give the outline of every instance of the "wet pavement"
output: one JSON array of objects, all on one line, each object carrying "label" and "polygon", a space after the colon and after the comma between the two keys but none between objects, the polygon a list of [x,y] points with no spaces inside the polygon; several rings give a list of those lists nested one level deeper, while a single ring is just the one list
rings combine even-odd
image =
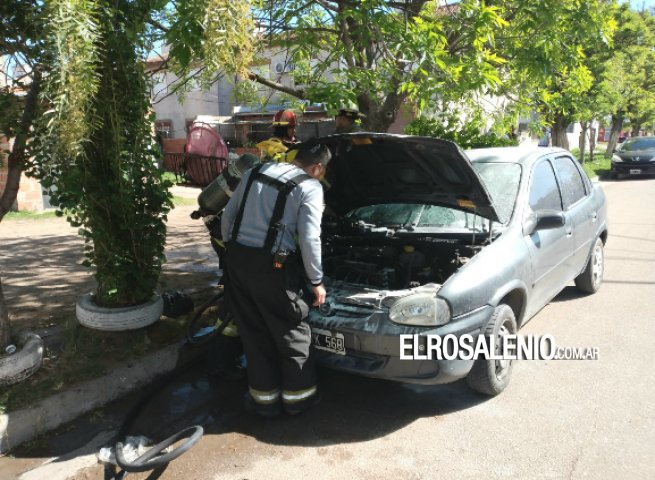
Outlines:
[{"label": "wet pavement", "polygon": [[[203,441],[192,449],[194,457],[206,455],[210,461],[222,464],[242,464],[251,460],[255,454],[247,444],[252,439],[271,445],[284,446],[323,447],[364,441],[383,437],[410,424],[418,418],[440,416],[475,406],[485,399],[470,391],[463,382],[438,388],[415,386],[359,377],[320,369],[321,403],[312,411],[297,417],[287,417],[266,421],[251,416],[243,410],[242,399],[247,386],[245,381],[226,381],[208,376],[204,365],[200,363],[131,395],[77,421],[60,431],[41,440],[40,444],[20,448],[11,453],[17,458],[35,458],[66,457],[67,452],[78,450],[78,454],[97,452],[98,447],[84,451],[85,445],[104,433],[115,435],[125,419],[126,414],[146,396],[151,397],[128,431],[128,435],[143,435],[157,442],[190,425],[202,425],[205,431]],[[71,478],[103,478],[103,467],[94,466]],[[4,464],[0,458],[0,470]]]}]

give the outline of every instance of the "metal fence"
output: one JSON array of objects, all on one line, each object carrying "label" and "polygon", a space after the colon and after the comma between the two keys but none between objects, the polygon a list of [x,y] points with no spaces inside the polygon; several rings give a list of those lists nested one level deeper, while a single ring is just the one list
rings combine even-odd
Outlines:
[{"label": "metal fence", "polygon": [[194,155],[183,153],[166,153],[164,156],[164,169],[175,174],[181,182],[195,186],[205,187],[218,176],[227,165],[227,159],[218,157],[214,157]]}]

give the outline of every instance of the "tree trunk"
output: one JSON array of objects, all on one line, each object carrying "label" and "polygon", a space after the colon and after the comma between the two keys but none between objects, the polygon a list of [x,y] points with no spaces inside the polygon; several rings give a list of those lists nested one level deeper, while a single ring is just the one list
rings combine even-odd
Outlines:
[{"label": "tree trunk", "polygon": [[[0,222],[13,206],[16,200],[22,171],[24,166],[27,141],[28,135],[36,117],[37,103],[41,79],[41,73],[37,70],[34,75],[33,80],[25,100],[25,104],[20,123],[19,130],[16,136],[10,153],[7,160],[8,172],[5,189],[0,198]],[[10,321],[4,298],[0,278],[0,355],[10,341]]]},{"label": "tree trunk", "polygon": [[363,122],[363,126],[364,130],[375,132],[387,132],[391,125],[395,119],[395,112],[392,112],[391,115],[383,113],[379,111],[375,111],[368,114],[364,112],[367,116]]},{"label": "tree trunk", "polygon": [[566,117],[561,114],[557,114],[551,130],[552,136],[552,146],[560,147],[568,150],[569,148],[568,138],[566,132],[569,123]]},{"label": "tree trunk", "polygon": [[14,139],[13,145],[7,160],[8,171],[5,189],[0,198],[0,221],[13,206],[16,200],[19,187],[21,174],[24,167],[25,159],[25,153],[28,135],[36,117],[37,102],[41,79],[40,73],[36,70],[33,80],[26,98],[18,132]]},{"label": "tree trunk", "polygon": [[589,128],[589,122],[580,122],[581,126],[581,130],[579,138],[579,162],[584,165],[585,162],[586,137]]},{"label": "tree trunk", "polygon": [[631,135],[632,136],[634,137],[639,136],[640,131],[642,126],[641,123],[634,123],[632,128]]},{"label": "tree trunk", "polygon": [[364,130],[376,132],[387,132],[390,127],[395,121],[398,111],[402,103],[405,99],[405,95],[400,95],[396,93],[392,93],[387,97],[382,105],[370,100],[369,95],[360,95],[358,98],[358,106],[360,111],[367,116],[362,121]]},{"label": "tree trunk", "polygon": [[605,155],[607,157],[611,157],[615,149],[618,142],[618,138],[621,131],[622,131],[624,119],[624,113],[620,113],[612,116],[612,121],[610,135]]},{"label": "tree trunk", "polygon": [[2,282],[0,277],[0,357],[4,352],[5,348],[10,344],[10,325],[9,318],[4,299],[2,288]]},{"label": "tree trunk", "polygon": [[[597,129],[593,128],[590,128],[589,132],[590,132],[589,138],[590,158],[590,162],[594,162],[594,154],[597,141]],[[590,122],[591,125],[595,124],[593,118]]]}]

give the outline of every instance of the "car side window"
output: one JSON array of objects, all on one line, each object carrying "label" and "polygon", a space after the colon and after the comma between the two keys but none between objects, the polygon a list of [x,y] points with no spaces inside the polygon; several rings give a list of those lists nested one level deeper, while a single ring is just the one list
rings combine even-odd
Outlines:
[{"label": "car side window", "polygon": [[586,192],[583,180],[578,169],[573,163],[571,158],[562,156],[555,158],[554,165],[561,183],[562,197],[565,209],[567,209],[585,196]]},{"label": "car side window", "polygon": [[533,211],[542,210],[551,210],[562,211],[562,206],[561,197],[553,169],[549,161],[542,161],[534,167],[531,177],[531,183],[529,193],[529,204]]}]

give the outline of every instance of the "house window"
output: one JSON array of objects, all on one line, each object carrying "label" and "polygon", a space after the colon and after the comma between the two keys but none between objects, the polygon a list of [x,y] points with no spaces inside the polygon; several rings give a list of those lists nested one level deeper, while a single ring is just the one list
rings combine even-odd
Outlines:
[{"label": "house window", "polygon": [[155,129],[158,136],[162,138],[172,138],[173,134],[173,127],[172,120],[168,119],[164,120],[157,120],[155,123]]}]

